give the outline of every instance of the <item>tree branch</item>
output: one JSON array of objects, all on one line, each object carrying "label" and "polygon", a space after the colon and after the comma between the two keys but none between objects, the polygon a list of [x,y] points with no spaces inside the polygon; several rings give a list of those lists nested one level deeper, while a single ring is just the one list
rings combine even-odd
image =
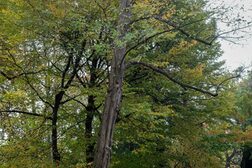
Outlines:
[{"label": "tree branch", "polygon": [[51,120],[53,118],[51,117],[45,116],[37,113],[33,113],[25,111],[17,110],[0,110],[0,113],[13,113],[24,114],[34,116],[43,117],[43,118]]},{"label": "tree branch", "polygon": [[65,79],[68,69],[69,70],[71,62],[73,58],[72,54],[68,56],[68,60],[65,68],[62,74],[61,85],[62,89],[64,87]]},{"label": "tree branch", "polygon": [[44,99],[35,88],[31,83],[29,80],[29,78],[25,75],[26,80],[25,80],[27,83],[35,93],[41,101],[45,103],[46,104],[47,104],[52,108],[54,108],[54,106],[49,102]]},{"label": "tree branch", "polygon": [[216,92],[218,92],[221,86],[222,85],[228,81],[232,79],[238,78],[242,76],[239,74],[238,75],[232,76],[223,80],[223,81],[218,84],[216,88]]},{"label": "tree branch", "polygon": [[189,38],[197,41],[207,45],[212,45],[212,43],[220,36],[217,36],[213,37],[213,39],[209,41],[207,41],[192,35],[184,30],[178,25],[176,23],[169,20],[162,19],[160,16],[155,16],[155,19],[161,22],[165,23],[170,26],[177,30],[183,34],[187,37]]},{"label": "tree branch", "polygon": [[147,63],[141,62],[131,62],[126,66],[128,67],[130,65],[140,65],[148,68],[154,71],[155,72],[156,72],[163,75],[168,78],[168,79],[174,83],[178,84],[180,86],[184,89],[189,89],[197,91],[202,93],[207,94],[214,97],[218,96],[218,93],[217,92],[215,93],[210,92],[196,87],[188,84],[182,83],[182,82],[177,80],[172,77],[164,70]]},{"label": "tree branch", "polygon": [[28,75],[37,74],[45,70],[41,70],[34,72],[25,72],[18,74],[14,76],[9,76],[4,72],[0,70],[0,74],[6,78],[6,79],[11,80],[15,79],[24,75]]},{"label": "tree branch", "polygon": [[[71,97],[66,94],[65,95],[70,98],[67,100],[72,101],[74,101],[80,104],[85,108],[87,108],[87,106],[82,102],[74,97]],[[64,102],[64,101],[63,100],[63,102]]]},{"label": "tree branch", "polygon": [[145,38],[134,45],[127,50],[124,55],[121,61],[121,65],[122,63],[125,59],[125,57],[126,57],[128,53],[137,48],[141,45],[145,43],[151,39],[155,37],[171,31],[173,29],[166,29],[168,30],[163,30],[165,31],[158,32],[150,36]]},{"label": "tree branch", "polygon": [[60,104],[64,104],[70,101],[74,100],[78,97],[82,95],[76,95],[72,97],[68,96],[68,94],[67,97],[69,97],[69,98],[65,100],[60,102]]}]

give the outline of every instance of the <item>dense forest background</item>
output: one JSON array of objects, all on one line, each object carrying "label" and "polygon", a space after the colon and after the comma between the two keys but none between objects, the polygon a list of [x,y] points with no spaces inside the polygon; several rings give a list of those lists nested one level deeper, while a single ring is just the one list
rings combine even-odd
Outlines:
[{"label": "dense forest background", "polygon": [[[219,39],[238,43],[243,37],[237,35],[251,25],[251,22],[240,16],[241,8],[237,16],[230,16],[230,11],[238,9],[221,6],[213,7],[205,0],[47,0],[0,0],[0,152],[0,168],[37,168],[50,167],[83,168],[87,167],[104,168],[213,168],[249,168],[252,161],[252,72],[247,68],[241,67],[232,72],[224,68],[225,63],[218,58],[222,55]],[[226,24],[225,30],[218,27],[218,23]]]}]

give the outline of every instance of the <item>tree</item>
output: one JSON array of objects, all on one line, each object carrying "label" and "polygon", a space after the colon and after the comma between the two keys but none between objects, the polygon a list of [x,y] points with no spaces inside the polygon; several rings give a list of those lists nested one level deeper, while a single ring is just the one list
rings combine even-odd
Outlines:
[{"label": "tree", "polygon": [[[5,130],[7,139],[15,139],[25,146],[29,146],[25,142],[31,142],[35,134],[29,134],[29,130],[39,126],[38,136],[33,144],[37,151],[41,151],[41,146],[50,144],[52,152],[51,158],[47,146],[46,155],[36,157],[47,161],[52,159],[56,165],[77,166],[91,166],[95,155],[94,167],[108,167],[112,153],[116,155],[115,160],[123,160],[119,157],[129,148],[129,158],[144,156],[152,157],[158,154],[163,154],[158,160],[150,159],[148,163],[152,163],[159,167],[170,166],[203,166],[218,160],[213,153],[218,153],[219,158],[224,149],[208,150],[213,144],[223,146],[222,132],[218,132],[216,138],[211,138],[211,132],[225,124],[224,114],[216,113],[219,111],[229,113],[232,105],[225,100],[227,96],[231,97],[225,90],[229,87],[228,81],[236,77],[229,74],[222,69],[223,62],[216,61],[221,54],[220,45],[215,40],[229,32],[219,32],[216,26],[215,11],[209,11],[205,9],[207,3],[202,0],[193,1],[189,0],[177,1],[131,1],[127,0],[115,1],[86,0],[82,1],[26,1],[15,0],[4,2],[1,8],[1,57],[0,70],[2,86],[1,114],[5,115],[3,127],[8,126]],[[197,159],[197,152],[209,159],[207,163]],[[119,137],[123,132],[129,137],[134,137],[132,141]],[[147,130],[145,123],[149,123],[150,134],[142,134],[142,130]],[[115,152],[112,152],[113,145],[112,141],[114,132],[116,136]],[[138,147],[143,145],[147,150],[138,154],[133,152],[143,148]],[[7,142],[3,149],[10,149],[14,142]],[[187,136],[197,143],[192,143],[186,140]],[[27,154],[32,157],[33,152],[28,149]],[[180,153],[174,146],[182,148]],[[42,133],[45,128],[51,130]],[[16,136],[12,136],[14,132],[19,132]],[[145,140],[139,141],[139,136]],[[214,165],[221,165],[217,161]],[[223,106],[230,107],[224,110]],[[171,159],[165,160],[168,155]],[[121,164],[112,164],[113,167]],[[135,98],[136,102],[129,100]],[[134,105],[140,109],[135,110]],[[155,137],[168,137],[159,139]],[[118,128],[114,129],[117,122]],[[134,131],[130,132],[131,127]]]},{"label": "tree", "polygon": [[[21,110],[4,110],[1,112],[10,112],[38,116],[51,115],[45,118],[50,119],[52,123],[51,128],[51,144],[53,159],[57,164],[60,160],[60,154],[58,150],[58,119],[60,108],[70,101],[75,101],[81,104],[87,110],[87,117],[85,135],[87,139],[91,137],[92,131],[92,123],[93,117],[99,106],[95,106],[94,97],[94,93],[87,96],[87,105],[78,100],[83,94],[79,93],[75,89],[74,83],[77,83],[76,77],[80,85],[86,88],[99,87],[105,81],[104,77],[107,69],[106,60],[103,56],[96,51],[103,40],[100,31],[95,41],[96,35],[83,37],[84,33],[89,34],[78,25],[83,22],[80,17],[72,21],[73,25],[64,23],[68,20],[78,16],[77,13],[74,17],[71,12],[65,14],[59,6],[63,7],[67,5],[60,2],[51,3],[43,2],[38,2],[39,5],[35,6],[33,1],[21,2],[9,2],[6,9],[3,13],[5,19],[3,24],[7,25],[12,24],[19,24],[11,29],[14,31],[10,33],[5,30],[2,43],[4,59],[6,57],[8,61],[15,69],[11,69],[14,74],[8,74],[7,69],[0,72],[7,80],[13,80],[18,78],[24,81],[30,88],[37,98],[34,99],[34,103],[39,103],[45,105],[46,109],[51,108],[51,114],[45,114],[29,112],[25,112]],[[16,8],[23,11],[22,17],[12,18],[7,21],[9,14],[18,15]],[[20,40],[13,38],[14,45],[9,38],[21,36]],[[23,28],[28,33],[24,35],[19,30]],[[33,64],[29,72],[25,66]],[[59,27],[65,25],[59,30],[55,31],[55,27]],[[34,33],[30,29],[34,24],[39,26],[33,27]],[[48,16],[54,20],[47,20]],[[43,13],[42,10],[47,10],[47,13]],[[89,150],[87,148],[87,152],[94,152]],[[17,54],[16,51],[23,51]],[[70,1],[68,5],[73,5]],[[45,23],[41,25],[41,20]],[[92,144],[89,148],[93,149]],[[37,72],[36,69],[42,69]],[[27,23],[27,19],[31,21]]]},{"label": "tree", "polygon": [[243,168],[251,167],[252,164],[251,159],[251,143],[250,136],[251,132],[250,128],[251,122],[251,78],[251,72],[249,72],[247,76],[247,78],[243,79],[240,83],[237,90],[237,102],[236,102],[238,117],[237,115],[237,120],[239,124],[240,124],[242,129],[241,133],[242,137],[241,136],[240,140],[242,151],[242,156],[241,165],[239,165]]},{"label": "tree", "polygon": [[[176,31],[188,39],[195,40],[191,42],[198,42],[207,45],[212,45],[217,37],[215,34],[216,29],[214,20],[208,24],[204,22],[198,25],[206,27],[205,32],[199,31],[199,30],[195,23],[196,22],[189,19],[189,23],[180,23],[185,21],[180,18],[179,13],[171,14],[171,6],[162,4],[162,1],[155,2],[150,8],[148,5],[149,1],[143,3],[135,1],[130,3],[136,3],[136,8],[149,9],[150,12],[139,18],[139,12],[135,21],[134,18],[134,13],[129,15],[131,20],[128,24],[144,20],[145,24],[141,24],[146,26],[145,30],[151,29],[154,33],[148,36],[140,35],[144,38],[137,39],[137,43],[134,44],[127,49],[124,45],[118,53],[115,46],[115,54],[112,59],[108,95],[107,94],[103,115],[101,128],[98,142],[97,155],[95,162],[95,167],[107,167],[110,159],[110,152],[112,144],[112,137],[114,130],[114,124],[116,120],[120,106],[122,85],[124,70],[124,62],[125,58],[131,51],[136,50],[140,46],[149,42],[151,40],[155,47],[155,41],[152,41],[156,36],[160,36],[164,34]],[[174,78],[165,70],[148,63],[135,61],[128,64],[140,65],[150,69],[157,73],[161,74],[168,78],[171,81],[185,89],[189,89],[213,96],[217,96],[219,88],[224,81],[215,86],[216,92],[214,93],[210,91],[206,90],[201,87],[196,87],[192,84],[187,84]],[[195,8],[204,13],[204,14],[200,16],[200,21],[204,20],[208,17],[207,12],[205,14],[201,8],[205,2],[199,1]],[[180,8],[182,4],[184,9],[183,18],[192,11],[188,12],[185,4],[191,5],[189,1],[185,1],[181,3],[173,3]],[[128,26],[124,17],[130,14],[121,12],[119,21],[122,25],[126,24]],[[121,1],[122,11],[127,8],[127,12],[130,12],[132,7],[124,5],[131,2]],[[119,28],[119,40],[125,36],[130,39]],[[188,27],[193,27],[193,31],[186,31]],[[128,45],[132,44],[130,40],[126,42]],[[154,5],[163,6],[159,9]],[[154,26],[148,25],[152,22]],[[134,35],[130,38],[134,39]],[[135,30],[134,27],[131,32]],[[124,32],[128,32],[125,29]],[[194,35],[195,32],[198,35]]]}]

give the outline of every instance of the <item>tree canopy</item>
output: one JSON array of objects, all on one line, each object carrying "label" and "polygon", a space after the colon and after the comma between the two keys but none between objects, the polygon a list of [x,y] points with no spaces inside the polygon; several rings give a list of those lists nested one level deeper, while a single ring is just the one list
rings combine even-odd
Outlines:
[{"label": "tree canopy", "polygon": [[[51,1],[31,0],[0,0],[0,138],[0,160],[2,168],[17,167],[52,167],[139,168],[165,167],[178,168],[212,168],[238,166],[249,167],[251,147],[251,109],[250,105],[251,81],[250,77],[239,81],[243,68],[231,73],[223,67],[225,61],[218,61],[222,54],[221,46],[218,39],[229,39],[238,31],[248,27],[251,23],[241,18],[229,19],[226,14],[228,9],[223,7],[207,8],[210,2],[203,0],[116,0],[57,0]],[[230,26],[230,30],[223,30],[218,27],[219,20]]]}]

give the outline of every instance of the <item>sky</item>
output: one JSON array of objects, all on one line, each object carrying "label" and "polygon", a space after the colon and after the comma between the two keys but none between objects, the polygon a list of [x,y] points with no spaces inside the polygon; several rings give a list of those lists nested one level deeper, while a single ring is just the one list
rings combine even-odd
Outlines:
[{"label": "sky", "polygon": [[[243,32],[238,33],[238,35],[243,35],[247,38],[242,39],[244,40],[235,41],[240,44],[234,44],[228,41],[224,40],[220,40],[221,46],[222,44],[222,49],[224,52],[222,58],[221,56],[221,60],[225,60],[226,62],[226,67],[231,70],[233,70],[242,65],[243,66],[247,67],[252,65],[252,27],[250,28],[245,29],[245,33]],[[252,21],[252,0],[223,0],[221,1],[217,0],[212,0],[214,5],[221,5],[217,3],[220,3],[230,7],[234,7],[235,12],[236,11],[248,21]],[[224,27],[226,27],[220,23],[219,26],[220,29]],[[233,13],[229,14],[231,17],[236,15]],[[243,6],[244,7],[244,11],[239,8]]]},{"label": "sky", "polygon": [[252,38],[249,39],[249,40],[242,42],[244,44],[236,44],[236,45],[228,43],[227,41],[221,41],[222,49],[224,52],[222,58],[221,56],[221,60],[225,60],[226,62],[226,67],[231,70],[233,70],[242,65],[242,66],[249,67],[252,65]]}]

